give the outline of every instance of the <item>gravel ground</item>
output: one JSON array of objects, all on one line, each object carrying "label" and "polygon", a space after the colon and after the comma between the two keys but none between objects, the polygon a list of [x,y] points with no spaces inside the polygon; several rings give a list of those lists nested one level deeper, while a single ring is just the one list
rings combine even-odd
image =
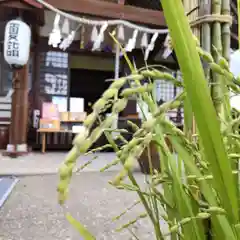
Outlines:
[{"label": "gravel ground", "polygon": [[[107,183],[116,173],[112,172],[101,173],[92,171],[87,171],[74,176],[71,187],[69,200],[67,204],[67,209],[63,210],[57,203],[56,186],[58,179],[56,175],[40,176],[22,177],[10,197],[0,211],[0,240],[77,240],[81,239],[78,234],[66,221],[64,217],[64,212],[69,211],[75,217],[87,226],[88,229],[95,235],[97,240],[128,240],[132,239],[130,233],[126,231],[119,233],[115,233],[114,229],[131,220],[143,212],[142,206],[137,206],[121,219],[121,221],[113,222],[111,219],[119,214],[138,199],[135,193],[127,193],[123,191],[116,190]],[[152,227],[148,220],[147,219],[137,222],[133,230],[141,240],[149,239],[153,240]],[[135,173],[136,177],[141,185],[143,183],[143,175],[139,173]]]}]

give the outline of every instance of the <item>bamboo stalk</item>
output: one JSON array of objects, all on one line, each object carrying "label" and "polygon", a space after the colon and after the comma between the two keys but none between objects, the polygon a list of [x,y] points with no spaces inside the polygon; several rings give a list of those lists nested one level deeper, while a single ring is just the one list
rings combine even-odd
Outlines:
[{"label": "bamboo stalk", "polygon": [[240,0],[237,0],[237,7],[238,15],[237,13],[238,19],[238,47],[240,50]]},{"label": "bamboo stalk", "polygon": [[[210,53],[211,51],[211,25],[208,23],[203,23],[203,25],[201,27],[201,40],[200,40],[202,48],[206,51]],[[202,0],[200,4],[200,13],[203,15],[210,15],[211,13],[211,6],[210,1],[212,0]],[[206,78],[209,80],[210,68],[207,66],[205,66],[204,69]]]},{"label": "bamboo stalk", "polygon": [[[222,117],[222,97],[223,93],[221,88],[222,82],[221,78],[222,78],[219,74],[213,73],[212,74],[212,86],[211,93],[213,101],[217,114]],[[219,58],[219,52],[221,55],[222,51],[221,31],[221,26],[220,22],[215,21],[212,25],[212,44],[215,49],[212,49],[212,55],[215,61],[218,62]],[[212,0],[212,14],[221,14],[221,0]]]},{"label": "bamboo stalk", "polygon": [[[225,57],[228,62],[230,59],[230,54],[231,42],[231,38],[230,23],[223,23],[222,26],[222,52],[224,59]],[[221,11],[223,15],[231,15],[230,10],[230,0],[222,0],[222,9]]]},{"label": "bamboo stalk", "polygon": [[[223,23],[222,26],[222,54],[225,59],[229,62],[230,58],[231,40],[231,36],[230,23]],[[229,96],[230,94],[228,88],[225,86],[223,86],[224,104],[225,118],[224,116],[225,121],[230,122],[232,118],[231,115],[231,110]],[[230,15],[230,0],[222,0],[222,14],[225,15]]]},{"label": "bamboo stalk", "polygon": [[[201,33],[200,42],[201,46],[205,51],[210,53],[211,51],[211,24],[207,22],[205,23],[203,23],[201,27]],[[201,15],[210,15],[211,13],[211,0],[204,0],[200,1],[200,7],[199,11]],[[203,222],[205,223],[205,227],[206,239],[210,238],[211,240],[211,220],[207,219]],[[205,66],[203,65],[205,76],[207,81],[210,81],[210,67],[206,64]],[[202,152],[203,152],[203,147],[200,141],[200,146],[199,146]],[[200,196],[204,199],[204,195]]]}]

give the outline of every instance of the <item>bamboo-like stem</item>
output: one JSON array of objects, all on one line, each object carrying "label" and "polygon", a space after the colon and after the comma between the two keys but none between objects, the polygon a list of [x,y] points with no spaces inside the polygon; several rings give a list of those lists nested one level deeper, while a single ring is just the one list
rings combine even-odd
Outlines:
[{"label": "bamboo-like stem", "polygon": [[[222,26],[222,54],[225,59],[229,62],[230,58],[231,39],[230,23],[223,23]],[[231,15],[230,10],[230,0],[223,0],[222,3],[222,9],[221,11],[223,15]]]},{"label": "bamboo-like stem", "polygon": [[[221,79],[222,77],[215,73],[212,73],[212,90],[211,88],[212,97],[215,108],[218,115],[222,117],[222,106],[223,106],[222,102],[222,98],[223,94],[221,84],[222,86],[222,81]],[[219,58],[219,52],[221,55],[222,51],[221,32],[221,26],[220,22],[215,21],[212,25],[212,44],[214,48],[212,50],[212,55],[215,61],[218,62]],[[221,0],[212,0],[212,14],[221,14]]]},{"label": "bamboo-like stem", "polygon": [[240,0],[237,0],[237,4],[238,16],[238,47],[240,50]]},{"label": "bamboo-like stem", "polygon": [[[201,28],[201,36],[200,40],[202,48],[206,51],[209,52],[211,52],[211,25],[208,23],[203,23],[202,27]],[[211,13],[211,7],[210,0],[202,0],[200,4],[200,11],[202,15],[210,15]],[[209,76],[210,72],[209,66],[205,66],[204,69],[206,78],[209,80]]]},{"label": "bamboo-like stem", "polygon": [[[222,26],[222,54],[225,59],[229,62],[230,58],[231,40],[231,36],[230,23],[223,23]],[[224,120],[228,122],[230,122],[232,118],[231,117],[231,110],[229,96],[229,91],[226,85],[223,86],[223,90],[224,102],[223,100],[224,106],[225,116]],[[222,14],[225,15],[230,15],[230,0],[223,0],[222,3]]]}]

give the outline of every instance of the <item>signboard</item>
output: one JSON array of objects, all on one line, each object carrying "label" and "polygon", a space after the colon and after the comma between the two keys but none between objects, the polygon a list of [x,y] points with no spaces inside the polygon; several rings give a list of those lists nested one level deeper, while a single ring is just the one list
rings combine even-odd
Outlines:
[{"label": "signboard", "polygon": [[41,93],[53,96],[67,96],[68,92],[68,70],[69,72],[68,63],[68,53],[63,52],[59,52],[49,51],[50,52],[41,53],[40,77],[40,89]]},{"label": "signboard", "polygon": [[67,75],[61,74],[57,74],[55,75],[50,73],[46,73],[45,76],[44,80],[45,80],[44,92],[47,94],[52,95],[57,95],[66,96],[68,91],[68,79]]}]

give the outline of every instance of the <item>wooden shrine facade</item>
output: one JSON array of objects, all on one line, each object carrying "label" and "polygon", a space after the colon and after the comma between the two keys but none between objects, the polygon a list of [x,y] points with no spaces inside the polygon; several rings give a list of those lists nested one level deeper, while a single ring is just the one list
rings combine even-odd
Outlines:
[{"label": "wooden shrine facade", "polygon": [[[0,39],[1,43],[0,46],[1,54],[0,67],[1,71],[0,90],[0,148],[7,144],[15,146],[20,145],[20,148],[8,149],[7,154],[14,156],[26,152],[24,145],[28,142],[33,143],[36,139],[36,131],[33,127],[34,110],[41,110],[41,106],[42,102],[47,100],[48,96],[44,90],[44,82],[42,76],[47,72],[53,75],[58,71],[57,74],[61,74],[64,78],[63,85],[68,84],[69,72],[69,68],[62,67],[69,62],[69,55],[80,55],[89,56],[87,55],[114,59],[114,54],[110,51],[91,52],[89,49],[80,48],[80,38],[77,38],[65,53],[61,52],[60,50],[49,47],[47,43],[49,34],[52,26],[46,26],[54,21],[47,19],[49,12],[40,4],[34,0],[0,0],[0,23],[1,30]],[[122,19],[157,28],[165,28],[166,26],[162,11],[142,8],[129,5],[123,0],[71,0],[65,1],[47,0],[48,3],[62,10],[76,15],[102,19]],[[4,26],[6,22],[17,17],[20,17],[31,26],[32,32],[32,37],[31,56],[28,65],[19,71],[12,72],[3,60],[3,40]],[[49,54],[58,54],[61,63],[57,62],[62,66],[43,66],[43,61]],[[13,94],[7,97],[8,93],[6,89],[2,92],[3,86],[13,87]],[[87,28],[84,36],[86,44],[90,33]],[[64,95],[68,94],[68,87],[64,88],[59,95]],[[106,42],[113,48],[110,37],[106,37]],[[131,103],[126,111],[129,113],[137,110],[131,108]],[[141,51],[137,50],[133,52],[134,56],[142,52]],[[165,40],[162,37],[161,41]]]}]

